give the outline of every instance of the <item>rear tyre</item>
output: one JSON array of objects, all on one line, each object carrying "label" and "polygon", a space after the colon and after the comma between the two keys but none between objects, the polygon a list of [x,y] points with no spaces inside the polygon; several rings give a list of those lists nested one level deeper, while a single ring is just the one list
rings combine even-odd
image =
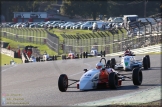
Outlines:
[{"label": "rear tyre", "polygon": [[148,68],[148,66],[147,57],[143,57],[143,66],[146,71]]},{"label": "rear tyre", "polygon": [[110,61],[110,67],[114,69],[116,64],[116,62],[115,58],[111,58]]},{"label": "rear tyre", "polygon": [[106,64],[106,67],[109,68],[110,68],[110,62],[112,61],[108,60]]},{"label": "rear tyre", "polygon": [[147,57],[148,67],[149,69],[150,67],[150,59],[149,55],[144,56]]},{"label": "rear tyre", "polygon": [[141,85],[143,78],[142,70],[139,68],[134,68],[133,71],[132,78],[134,86],[135,85]]},{"label": "rear tyre", "polygon": [[65,92],[67,90],[68,86],[68,78],[66,74],[61,74],[58,80],[58,87],[61,92]]},{"label": "rear tyre", "polygon": [[109,87],[112,89],[116,89],[118,86],[118,77],[116,73],[115,72],[111,72],[109,75],[109,82],[108,80],[109,84]]}]

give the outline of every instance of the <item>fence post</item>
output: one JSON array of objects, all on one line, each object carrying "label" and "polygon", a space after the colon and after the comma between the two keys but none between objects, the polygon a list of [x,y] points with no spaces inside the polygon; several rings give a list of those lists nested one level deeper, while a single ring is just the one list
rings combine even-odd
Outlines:
[{"label": "fence post", "polygon": [[[59,48],[60,50],[59,45],[59,38],[57,38],[58,40],[57,39],[58,43],[57,42],[58,46],[58,56],[59,54]],[[57,59],[56,58],[56,60],[57,60]]]},{"label": "fence post", "polygon": [[44,43],[41,42],[41,30],[37,29],[39,33],[37,34],[40,34],[36,37],[39,37],[40,42],[39,43],[40,45]]},{"label": "fence post", "polygon": [[112,39],[113,43],[113,47],[112,50],[113,48],[112,52],[114,53],[114,33],[113,35],[113,41]]}]

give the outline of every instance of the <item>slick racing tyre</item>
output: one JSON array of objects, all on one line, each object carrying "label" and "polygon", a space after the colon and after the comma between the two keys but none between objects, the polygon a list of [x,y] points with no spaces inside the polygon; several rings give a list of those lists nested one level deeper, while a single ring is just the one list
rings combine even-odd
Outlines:
[{"label": "slick racing tyre", "polygon": [[110,68],[110,62],[112,61],[108,60],[106,64],[106,67],[109,68]]},{"label": "slick racing tyre", "polygon": [[108,77],[109,81],[108,80],[109,84],[109,87],[112,89],[116,89],[118,86],[118,77],[116,73],[115,72],[111,72],[109,75],[109,79]]},{"label": "slick racing tyre", "polygon": [[149,69],[150,67],[150,59],[149,55],[144,56],[147,57],[148,67]]},{"label": "slick racing tyre", "polygon": [[110,61],[110,67],[114,69],[116,64],[116,62],[115,58],[111,58]]},{"label": "slick racing tyre", "polygon": [[61,74],[58,80],[58,87],[61,92],[65,92],[67,90],[68,86],[68,78],[66,74]]},{"label": "slick racing tyre", "polygon": [[133,84],[136,85],[141,85],[143,78],[142,70],[139,68],[137,67],[133,69],[132,80],[133,80]]},{"label": "slick racing tyre", "polygon": [[148,68],[148,66],[147,57],[143,57],[143,66],[146,71]]}]

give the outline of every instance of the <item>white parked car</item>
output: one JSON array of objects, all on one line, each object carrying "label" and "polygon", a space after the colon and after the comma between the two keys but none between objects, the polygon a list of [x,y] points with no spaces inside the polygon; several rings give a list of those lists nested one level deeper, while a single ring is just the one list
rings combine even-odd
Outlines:
[{"label": "white parked car", "polygon": [[94,22],[97,22],[95,21],[89,21],[85,22],[85,23],[81,25],[80,29],[89,29],[87,28],[92,26]]}]

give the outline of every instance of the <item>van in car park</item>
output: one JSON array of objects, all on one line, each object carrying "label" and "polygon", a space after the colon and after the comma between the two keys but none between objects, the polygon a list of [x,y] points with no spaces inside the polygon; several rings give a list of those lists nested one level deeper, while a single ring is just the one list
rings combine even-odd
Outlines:
[{"label": "van in car park", "polygon": [[123,16],[124,26],[125,28],[129,28],[129,23],[138,21],[138,15],[125,15]]},{"label": "van in car park", "polygon": [[[105,25],[106,27],[106,23],[103,21],[96,21],[95,23],[97,24],[97,28],[100,29],[102,29],[102,26]],[[88,30],[92,30],[93,25],[92,23],[92,26],[90,26],[89,25]]]}]

